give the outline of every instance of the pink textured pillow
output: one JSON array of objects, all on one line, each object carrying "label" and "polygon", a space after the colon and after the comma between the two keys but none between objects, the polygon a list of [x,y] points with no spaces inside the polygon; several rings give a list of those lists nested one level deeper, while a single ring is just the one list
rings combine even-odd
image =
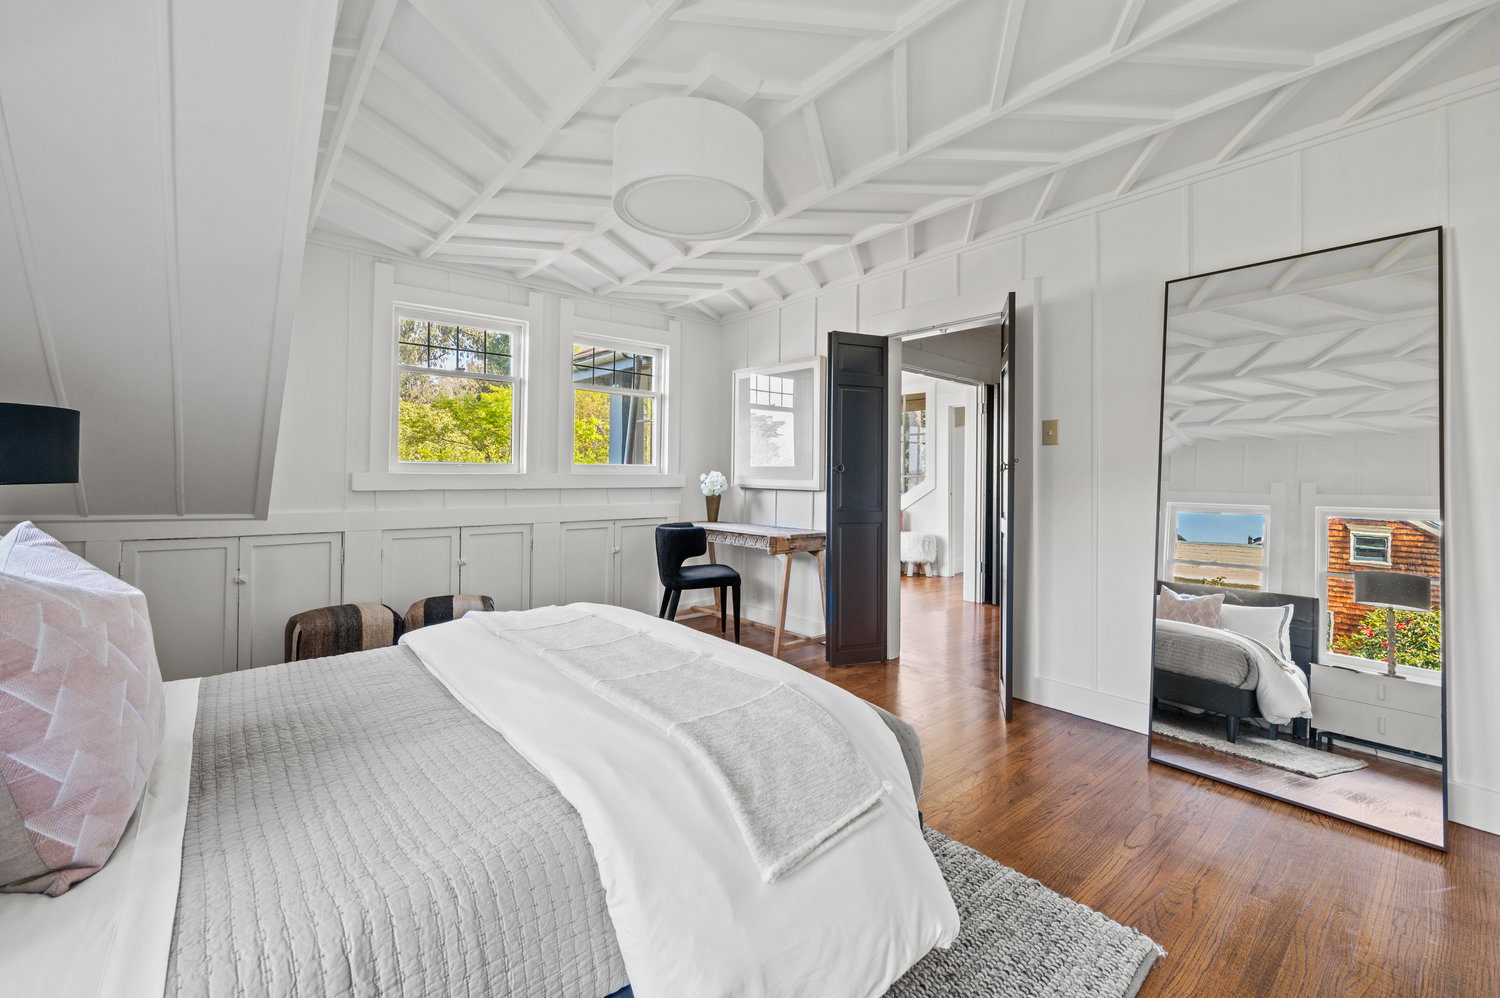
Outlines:
[{"label": "pink textured pillow", "polygon": [[1197,596],[1179,594],[1163,587],[1157,601],[1156,617],[1214,628],[1221,628],[1221,611],[1224,601],[1224,594]]},{"label": "pink textured pillow", "polygon": [[0,891],[59,895],[103,866],[114,849],[141,796],[162,737],[164,717],[162,684],[143,593],[78,557],[27,521],[0,539]]}]

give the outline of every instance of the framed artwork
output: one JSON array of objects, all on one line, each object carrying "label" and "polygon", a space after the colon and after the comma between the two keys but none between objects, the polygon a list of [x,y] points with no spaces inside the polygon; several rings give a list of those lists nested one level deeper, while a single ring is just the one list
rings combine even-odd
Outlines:
[{"label": "framed artwork", "polygon": [[825,475],[825,362],[821,356],[799,361],[744,369],[734,371],[734,404],[732,484],[742,487],[799,490],[823,490]]}]

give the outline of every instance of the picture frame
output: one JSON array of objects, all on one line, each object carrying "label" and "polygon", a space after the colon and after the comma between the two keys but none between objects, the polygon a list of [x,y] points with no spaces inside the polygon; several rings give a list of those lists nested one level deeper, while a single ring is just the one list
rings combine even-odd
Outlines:
[{"label": "picture frame", "polygon": [[825,488],[825,360],[820,355],[803,360],[739,369],[733,372],[734,395],[732,484],[737,487],[817,491]]}]

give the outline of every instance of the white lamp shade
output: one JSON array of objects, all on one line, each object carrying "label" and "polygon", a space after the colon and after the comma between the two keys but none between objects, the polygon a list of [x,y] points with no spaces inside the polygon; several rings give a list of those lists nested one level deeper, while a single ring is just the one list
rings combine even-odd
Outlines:
[{"label": "white lamp shade", "polygon": [[614,131],[613,206],[619,217],[634,228],[669,238],[695,240],[725,239],[749,231],[764,218],[763,137],[757,125],[744,114],[725,105],[701,98],[670,97],[637,104],[619,117]]}]

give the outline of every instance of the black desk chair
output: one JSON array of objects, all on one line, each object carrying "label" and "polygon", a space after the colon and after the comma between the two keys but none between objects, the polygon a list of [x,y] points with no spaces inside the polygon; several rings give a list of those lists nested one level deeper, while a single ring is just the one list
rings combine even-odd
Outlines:
[{"label": "black desk chair", "polygon": [[[675,620],[681,591],[692,589],[718,589],[720,606],[727,610],[726,589],[732,589],[736,644],[740,642],[741,579],[738,572],[727,566],[716,564],[684,566],[683,561],[707,553],[707,538],[705,529],[689,523],[668,523],[657,526],[655,536],[660,581],[665,588],[659,617]],[[721,634],[726,631],[727,613],[721,613]]]}]

